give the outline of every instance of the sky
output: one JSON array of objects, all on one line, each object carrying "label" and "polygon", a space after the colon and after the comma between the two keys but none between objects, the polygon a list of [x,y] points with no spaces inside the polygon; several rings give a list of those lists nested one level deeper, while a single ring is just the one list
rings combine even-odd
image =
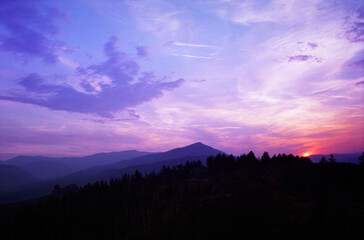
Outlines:
[{"label": "sky", "polygon": [[134,149],[144,151],[164,151],[198,142],[202,142],[227,153],[242,154],[252,150],[258,154],[267,151],[271,154],[283,153],[304,154],[361,152],[364,148],[364,1],[358,0],[261,0],[127,0],[123,1],[71,0],[58,1],[14,0],[0,0],[0,159],[15,155],[80,156],[96,153]]}]

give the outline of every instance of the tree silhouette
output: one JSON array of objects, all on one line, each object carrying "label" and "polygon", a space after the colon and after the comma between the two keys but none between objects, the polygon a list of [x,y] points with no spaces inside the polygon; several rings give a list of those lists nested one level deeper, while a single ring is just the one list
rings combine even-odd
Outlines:
[{"label": "tree silhouette", "polygon": [[321,164],[325,164],[328,163],[328,162],[324,156],[323,155],[319,163]]},{"label": "tree silhouette", "polygon": [[359,163],[364,169],[364,151],[361,156],[359,158]]},{"label": "tree silhouette", "polygon": [[257,161],[257,160],[253,151],[250,151],[247,156],[248,159],[253,162]]},{"label": "tree silhouette", "polygon": [[268,153],[269,152],[264,152],[261,158],[261,162],[263,163],[267,163],[270,162],[271,159]]},{"label": "tree silhouette", "polygon": [[331,164],[336,162],[336,159],[335,159],[333,154],[330,154],[330,156],[328,160]]}]

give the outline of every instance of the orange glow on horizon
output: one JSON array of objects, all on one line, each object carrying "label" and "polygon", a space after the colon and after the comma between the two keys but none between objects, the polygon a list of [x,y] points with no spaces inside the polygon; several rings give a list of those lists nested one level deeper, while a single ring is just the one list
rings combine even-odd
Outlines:
[{"label": "orange glow on horizon", "polygon": [[311,154],[308,152],[306,152],[302,155],[305,157],[309,157]]}]

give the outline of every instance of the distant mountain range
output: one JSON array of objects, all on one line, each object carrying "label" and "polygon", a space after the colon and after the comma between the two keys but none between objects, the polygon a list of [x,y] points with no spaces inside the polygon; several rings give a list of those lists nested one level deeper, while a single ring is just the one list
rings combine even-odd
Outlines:
[{"label": "distant mountain range", "polygon": [[40,156],[19,156],[3,162],[2,164],[14,166],[18,167],[22,169],[29,174],[35,177],[43,180],[47,180],[56,178],[60,177],[88,168],[96,166],[110,164],[125,160],[150,154],[149,152],[141,152],[133,150],[128,151],[105,153],[100,153],[83,157],[72,157],[56,158]]},{"label": "distant mountain range", "polygon": [[1,162],[1,161],[5,161],[15,157],[19,155],[12,153],[0,153],[0,164]]},{"label": "distant mountain range", "polygon": [[[143,173],[160,170],[163,165],[175,165],[183,163],[187,161],[200,160],[204,162],[208,156],[214,156],[223,152],[208,146],[201,143],[196,143],[185,147],[177,148],[166,152],[156,153],[151,153],[134,151],[128,151],[109,153],[102,153],[84,157],[60,158],[51,158],[39,156],[35,157],[23,156],[17,157],[4,162],[5,165],[0,165],[0,169],[5,168],[9,171],[9,165],[13,165],[11,171],[17,172],[17,174],[8,174],[1,179],[3,188],[0,188],[0,203],[9,202],[20,201],[42,196],[48,194],[52,191],[54,185],[58,184],[62,186],[69,184],[76,184],[81,185],[99,180],[108,180],[112,177],[120,177],[126,173],[134,173],[137,169]],[[32,181],[24,181],[24,184],[6,184],[16,180],[12,177],[16,175],[19,179],[26,178],[32,178]],[[18,177],[23,173],[24,177]]]},{"label": "distant mountain range", "polygon": [[30,186],[30,185],[40,181],[41,180],[29,174],[25,171],[18,167],[7,165],[0,165],[0,189],[3,191],[7,191],[19,188],[21,187]]},{"label": "distant mountain range", "polygon": [[[336,162],[340,162],[349,163],[359,164],[359,157],[363,154],[361,153],[349,153],[347,154],[333,154],[333,155],[336,160]],[[318,155],[313,155],[309,156],[312,162],[317,163],[324,157],[325,157],[327,161],[330,156],[330,154],[316,154]]]},{"label": "distant mountain range", "polygon": [[[116,178],[126,174],[131,174],[138,170],[143,173],[154,171],[159,171],[163,165],[169,166],[183,164],[187,161],[200,160],[204,163],[207,157],[216,155],[223,152],[199,142],[194,144],[164,152],[153,153],[147,152],[141,152],[133,150],[119,152],[101,153],[83,157],[73,157],[55,158],[40,156],[19,156],[0,163],[0,203],[19,201],[40,197],[49,194],[55,185],[65,186],[71,184],[76,184],[80,186],[102,180],[108,181],[112,177]],[[358,163],[358,159],[361,153],[352,153],[348,154],[333,154],[337,162]],[[310,158],[313,162],[319,162],[323,156],[328,159],[329,155],[311,155]]]}]

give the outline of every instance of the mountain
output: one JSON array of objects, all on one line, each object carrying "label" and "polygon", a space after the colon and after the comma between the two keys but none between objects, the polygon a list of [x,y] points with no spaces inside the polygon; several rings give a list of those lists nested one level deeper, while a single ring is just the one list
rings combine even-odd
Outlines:
[{"label": "mountain", "polygon": [[[359,157],[363,154],[361,153],[348,153],[346,154],[333,154],[335,159],[336,159],[336,162],[340,162],[349,163],[359,164]],[[325,154],[327,155],[321,154],[316,154],[318,155],[313,155],[309,156],[312,162],[317,163],[321,160],[324,155],[327,161],[330,156],[330,154]]]},{"label": "mountain", "polygon": [[200,142],[198,142],[185,147],[173,149],[169,151],[161,153],[157,153],[136,158],[121,162],[118,162],[114,164],[109,165],[110,168],[119,169],[134,165],[140,165],[147,164],[169,160],[193,156],[214,156],[220,153],[224,153],[222,151],[215,149]]},{"label": "mountain", "polygon": [[126,151],[117,152],[103,153],[98,153],[96,154],[83,157],[75,158],[65,158],[64,161],[69,164],[74,164],[72,165],[83,169],[84,169],[89,167],[102,165],[109,164],[134,158],[146,155],[151,154],[150,152],[142,152],[134,150],[128,150]]},{"label": "mountain", "polygon": [[2,161],[8,160],[17,156],[17,154],[11,153],[0,153],[0,165]]},{"label": "mountain", "polygon": [[75,183],[81,186],[86,184],[90,182],[94,182],[103,180],[104,181],[108,181],[112,178],[119,178],[126,174],[134,174],[137,170],[143,174],[149,173],[153,171],[157,172],[162,169],[163,165],[168,166],[175,166],[180,164],[184,164],[188,161],[200,161],[204,163],[207,157],[212,155],[205,155],[203,156],[186,156],[184,157],[171,159],[163,161],[146,164],[139,165],[135,165],[119,169],[120,168],[108,168],[104,170],[97,172],[90,173],[82,172],[74,174],[58,179],[57,180],[59,185],[65,186],[70,184]]},{"label": "mountain", "polygon": [[173,149],[169,151],[160,153],[154,153],[126,160],[120,161],[116,163],[97,166],[86,169],[60,178],[45,181],[33,185],[20,191],[9,192],[5,194],[0,194],[0,202],[8,202],[19,201],[42,196],[50,193],[56,184],[63,186],[70,184],[76,184],[81,185],[99,180],[108,180],[112,177],[120,177],[126,173],[133,173],[138,170],[144,173],[147,172],[156,171],[160,170],[163,165],[173,165],[183,163],[187,161],[200,160],[204,162],[208,156],[214,156],[223,152],[201,143],[196,143],[185,147]]},{"label": "mountain", "polygon": [[53,158],[41,156],[18,156],[3,162],[9,165],[17,166],[21,166],[21,165],[34,162],[45,161],[51,161],[55,159]]},{"label": "mountain", "polygon": [[91,167],[101,165],[109,164],[122,161],[128,159],[143,156],[151,153],[145,152],[141,152],[133,150],[127,150],[129,151],[116,152],[104,153],[100,153],[83,157],[70,157],[56,158],[40,156],[19,156],[3,162],[4,164],[16,166],[22,169],[31,175],[32,175],[41,179],[46,180],[57,178]]},{"label": "mountain", "polygon": [[39,181],[41,180],[37,178],[32,176],[18,167],[6,165],[0,165],[0,191],[7,191],[17,189],[24,186],[29,186],[29,185]]},{"label": "mountain", "polygon": [[133,158],[128,160],[120,161],[116,163],[104,165],[102,166],[92,167],[73,174],[71,175],[83,176],[94,175],[99,173],[107,169],[121,169],[126,168],[132,166],[142,165],[165,161],[175,159],[179,159],[187,157],[200,156],[198,157],[205,156],[203,157],[214,156],[223,152],[219,150],[213,148],[202,143],[198,142],[181,148],[177,148],[166,152],[149,154],[144,156]]},{"label": "mountain", "polygon": [[67,175],[75,171],[76,169],[70,165],[65,163],[61,161],[53,160],[52,161],[46,160],[39,160],[41,161],[36,161],[22,164],[18,167],[30,174],[44,180],[57,178],[60,177]]}]

